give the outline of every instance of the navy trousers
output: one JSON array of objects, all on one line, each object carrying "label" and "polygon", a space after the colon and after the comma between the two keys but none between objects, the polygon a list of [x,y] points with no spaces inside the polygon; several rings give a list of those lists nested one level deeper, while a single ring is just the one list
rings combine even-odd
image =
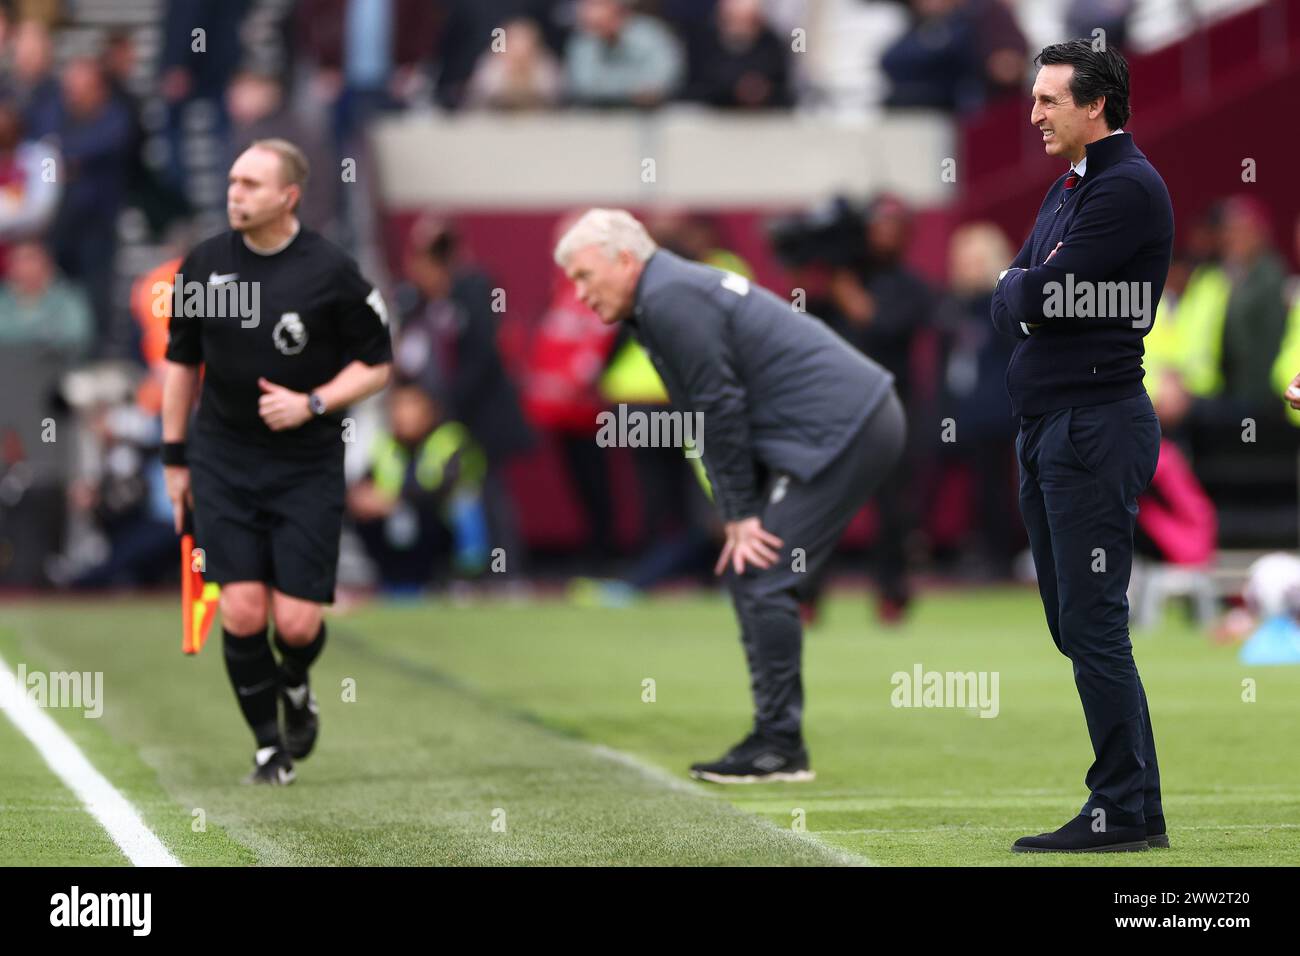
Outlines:
[{"label": "navy trousers", "polygon": [[1100,807],[1115,825],[1141,825],[1148,816],[1163,814],[1154,739],[1145,694],[1131,651],[1127,590],[1130,577],[1138,496],[1148,487],[1156,468],[1161,430],[1146,392],[1108,404],[1072,407],[1022,418],[1016,448],[1020,471],[1020,506],[1030,542],[1047,623],[1056,647],[1071,661],[1095,757],[1084,781],[1092,793],[1081,811],[1088,815]]}]

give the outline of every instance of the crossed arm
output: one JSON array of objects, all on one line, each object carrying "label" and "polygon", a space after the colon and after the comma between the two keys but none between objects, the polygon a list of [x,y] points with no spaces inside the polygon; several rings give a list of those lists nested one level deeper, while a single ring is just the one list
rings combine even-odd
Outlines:
[{"label": "crossed arm", "polygon": [[[1045,314],[1046,286],[1054,282],[1064,287],[1068,276],[1073,276],[1073,283],[1108,281],[1122,264],[1131,259],[1144,239],[1143,230],[1137,227],[1148,216],[1150,197],[1139,181],[1125,177],[1115,177],[1098,184],[1080,209],[1062,240],[1041,264],[1032,265],[1029,260],[1029,239],[1009,269],[1001,276],[994,291],[991,310],[993,323],[1001,333],[1024,339],[1035,327],[1062,320]],[[1132,316],[1116,316],[1097,320],[1130,323]]]}]

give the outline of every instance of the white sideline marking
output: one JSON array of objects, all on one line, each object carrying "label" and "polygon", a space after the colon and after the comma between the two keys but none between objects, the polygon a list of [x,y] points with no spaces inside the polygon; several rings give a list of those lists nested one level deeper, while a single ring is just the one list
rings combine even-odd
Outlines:
[{"label": "white sideline marking", "polygon": [[[138,866],[183,866],[145,824],[135,809],[89,761],[68,735],[23,692],[0,695],[0,708],[35,747],[50,768],[77,797],[113,840],[132,864]],[[0,657],[0,673],[11,687],[18,688],[17,678]]]},{"label": "white sideline marking", "polygon": [[[600,744],[587,744],[598,756],[629,767],[649,779],[672,790],[710,799],[727,799],[720,791],[716,797],[706,796],[702,785],[696,785],[677,777],[657,766],[646,762],[628,753]],[[797,831],[780,827],[765,818],[753,816],[758,822],[802,842],[811,843],[841,864],[856,866],[878,866],[874,861],[863,855],[840,848],[826,842],[810,831]],[[747,813],[736,806],[737,812]]]}]

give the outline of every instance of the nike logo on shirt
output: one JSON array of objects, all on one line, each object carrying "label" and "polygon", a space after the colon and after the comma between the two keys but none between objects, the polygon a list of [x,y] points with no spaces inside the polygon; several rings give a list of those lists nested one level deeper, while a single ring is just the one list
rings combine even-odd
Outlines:
[{"label": "nike logo on shirt", "polygon": [[219,285],[227,283],[237,278],[238,273],[222,274],[211,272],[208,281],[208,285]]}]

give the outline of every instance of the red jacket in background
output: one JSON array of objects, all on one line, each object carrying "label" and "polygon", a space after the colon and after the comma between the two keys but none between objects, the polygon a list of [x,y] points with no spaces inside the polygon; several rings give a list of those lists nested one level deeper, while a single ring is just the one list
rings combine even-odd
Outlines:
[{"label": "red jacket in background", "polygon": [[604,324],[596,314],[580,302],[574,285],[561,276],[551,303],[537,323],[522,384],[524,408],[531,421],[540,428],[593,434],[597,427],[596,416],[605,406],[597,387],[617,333],[617,326]]}]

